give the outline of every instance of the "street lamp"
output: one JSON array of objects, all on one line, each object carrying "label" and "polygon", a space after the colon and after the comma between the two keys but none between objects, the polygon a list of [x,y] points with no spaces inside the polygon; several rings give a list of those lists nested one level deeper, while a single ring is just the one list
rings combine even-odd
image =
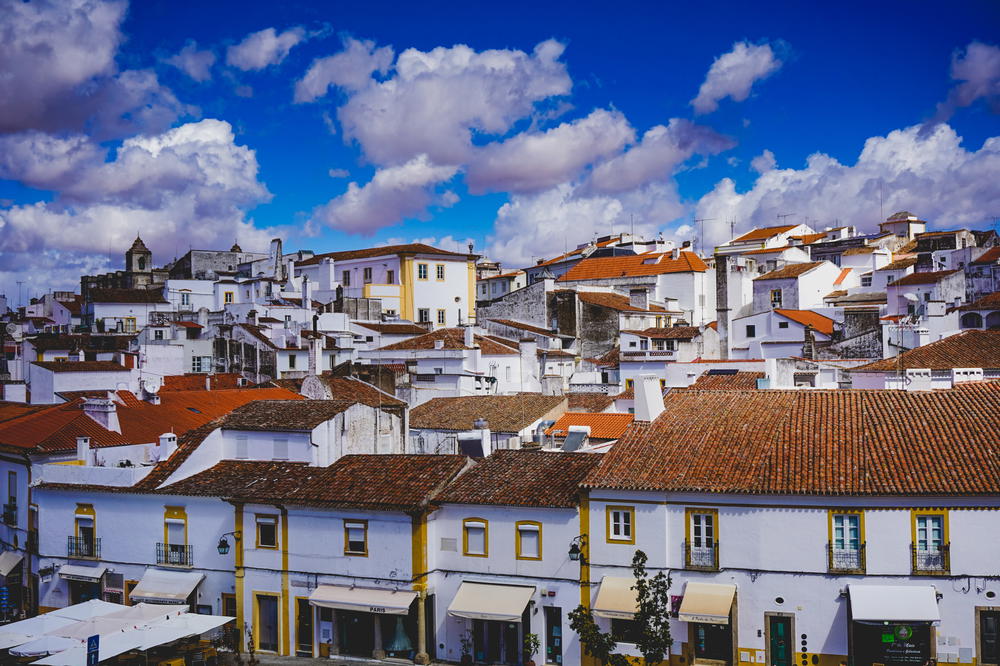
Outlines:
[{"label": "street lamp", "polygon": [[226,536],[234,536],[234,541],[239,542],[241,536],[241,532],[230,532],[222,535],[217,546],[217,549],[220,555],[227,555],[230,549],[229,541],[227,541]]},{"label": "street lamp", "polygon": [[572,539],[568,553],[569,559],[573,561],[578,561],[583,565],[587,564],[587,560],[582,549],[586,544],[586,535],[580,535]]}]

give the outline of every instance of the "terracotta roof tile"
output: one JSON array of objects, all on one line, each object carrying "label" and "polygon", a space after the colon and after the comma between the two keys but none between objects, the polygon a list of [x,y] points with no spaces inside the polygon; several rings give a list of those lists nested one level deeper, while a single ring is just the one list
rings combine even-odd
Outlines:
[{"label": "terracotta roof tile", "polygon": [[1000,449],[996,448],[1000,429],[1000,383],[972,383],[957,389],[925,392],[875,390],[789,391],[674,391],[665,396],[666,411],[651,424],[634,424],[583,483],[588,487],[685,492],[796,495],[995,495],[1000,493]]},{"label": "terracotta roof tile", "polygon": [[616,439],[620,437],[632,422],[634,418],[634,414],[621,413],[566,412],[557,420],[555,424],[546,430],[545,434],[565,437],[568,434],[569,426],[587,426],[591,428],[590,437],[596,439]]},{"label": "terracotta roof tile", "polygon": [[826,262],[810,262],[804,263],[789,264],[779,269],[770,272],[756,278],[755,281],[793,278],[798,277],[816,268]]},{"label": "terracotta roof tile", "polygon": [[560,335],[555,331],[547,329],[537,326],[516,321],[507,319],[492,319],[491,321],[501,325],[550,337],[557,337]]},{"label": "terracotta roof tile", "polygon": [[765,372],[740,371],[736,372],[710,373],[703,374],[689,387],[685,389],[674,389],[677,390],[757,390],[757,380],[767,377]]},{"label": "terracotta roof tile", "polygon": [[891,283],[890,286],[901,286],[931,284],[936,283],[945,278],[961,271],[957,270],[945,270],[941,271],[917,272],[906,275]]},{"label": "terracotta roof tile", "polygon": [[589,359],[596,365],[600,367],[617,367],[620,362],[620,348],[616,346],[598,358]]},{"label": "terracotta roof tile", "polygon": [[397,335],[401,334],[412,335],[422,335],[428,333],[427,329],[416,324],[408,323],[376,323],[354,322],[359,326],[384,334]]},{"label": "terracotta roof tile", "polygon": [[164,297],[162,288],[156,289],[114,289],[93,289],[88,292],[87,300],[91,303],[135,303],[139,304],[148,303],[169,303]]},{"label": "terracotta roof tile", "polygon": [[1000,369],[1000,330],[968,330],[916,348],[905,351],[898,357],[881,360],[852,369],[851,372],[895,372],[900,368],[916,368],[936,370],[948,370],[956,368],[983,368]]},{"label": "terracotta roof tile", "polygon": [[299,400],[295,401],[275,400],[259,400],[244,405],[236,409],[224,418],[222,425],[223,429],[242,430],[285,431],[295,431],[310,430],[342,413],[355,403],[354,401],[324,400]]},{"label": "terracotta roof tile", "polygon": [[835,286],[842,284],[844,280],[848,277],[852,270],[851,268],[843,268],[833,283]]},{"label": "terracotta roof tile", "polygon": [[622,277],[651,276],[671,273],[690,272],[705,272],[708,267],[702,259],[692,252],[680,252],[678,259],[672,259],[670,253],[652,253],[636,255],[590,258],[584,259],[558,278],[558,282],[617,278]]},{"label": "terracotta roof tile", "polygon": [[632,333],[641,337],[653,339],[671,339],[690,340],[702,334],[701,330],[696,326],[674,326],[670,327],[655,327],[649,328],[639,331],[623,331],[623,333]]},{"label": "terracotta roof tile", "polygon": [[[460,328],[444,328],[419,336],[381,347],[380,349],[387,351],[400,350],[409,351],[434,350],[436,341],[442,341],[444,350],[466,350],[471,348],[465,346],[464,331]],[[503,355],[518,354],[517,350],[480,335],[474,335],[474,341],[484,355]]]},{"label": "terracotta roof tile", "polygon": [[35,361],[31,364],[53,372],[60,373],[83,372],[129,372],[127,368],[116,362],[110,361],[47,362],[41,361]]},{"label": "terracotta roof tile", "polygon": [[473,255],[442,250],[425,244],[417,243],[393,245],[355,250],[342,251],[320,254],[296,263],[297,266],[306,266],[318,264],[325,258],[329,258],[335,261],[342,261],[403,254],[426,254],[467,258]]},{"label": "terracotta roof tile", "polygon": [[820,233],[797,235],[799,236],[791,236],[788,238],[800,240],[803,245],[808,245],[824,239],[826,238],[826,232],[818,232]]},{"label": "terracotta roof tile", "polygon": [[447,487],[434,501],[438,504],[450,503],[461,504],[568,508],[577,505],[580,483],[599,461],[602,454],[588,453],[573,453],[515,450],[498,450],[474,466]]},{"label": "terracotta roof tile", "polygon": [[535,393],[522,393],[513,395],[499,395],[434,398],[412,409],[410,413],[410,428],[465,431],[473,429],[475,419],[487,419],[489,429],[494,432],[517,433],[555,410],[565,411],[566,396],[547,396]]},{"label": "terracotta roof tile", "polygon": [[905,257],[896,259],[882,267],[875,270],[882,271],[890,271],[906,269],[913,266],[917,263],[918,259],[916,256]]},{"label": "terracotta roof tile", "polygon": [[206,379],[212,390],[231,389],[239,388],[239,380],[242,376],[237,373],[216,373],[208,375],[204,374],[188,373],[190,374],[164,376],[161,391],[206,390]]},{"label": "terracotta roof tile", "polygon": [[613,399],[609,394],[596,392],[582,392],[580,393],[567,393],[566,396],[568,400],[568,410],[577,412],[602,412],[613,404]]},{"label": "terracotta roof tile", "polygon": [[1000,244],[989,249],[972,262],[972,264],[981,265],[994,264],[1000,261]]},{"label": "terracotta roof tile", "polygon": [[774,312],[784,317],[804,326],[810,326],[821,333],[828,335],[832,335],[834,326],[834,320],[830,318],[810,310],[775,309]]},{"label": "terracotta roof tile", "polygon": [[972,303],[958,307],[959,310],[976,310],[1000,308],[1000,292],[995,292],[993,293],[985,294]]},{"label": "terracotta roof tile", "polygon": [[733,240],[732,242],[739,242],[761,240],[765,240],[777,235],[790,231],[800,225],[783,225],[777,226],[754,229]]},{"label": "terracotta roof tile", "polygon": [[841,254],[847,256],[869,254],[875,253],[876,248],[869,246],[862,246],[860,247],[855,247],[844,250]]},{"label": "terracotta roof tile", "polygon": [[612,309],[623,312],[667,312],[667,310],[661,306],[650,304],[647,311],[632,305],[628,297],[616,293],[606,292],[576,292],[578,299],[582,302],[589,304]]}]

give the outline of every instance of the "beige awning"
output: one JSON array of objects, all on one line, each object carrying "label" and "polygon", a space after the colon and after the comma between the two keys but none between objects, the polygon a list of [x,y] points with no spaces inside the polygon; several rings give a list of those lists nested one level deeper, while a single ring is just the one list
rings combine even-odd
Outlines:
[{"label": "beige awning", "polygon": [[408,590],[394,590],[328,585],[321,585],[308,597],[311,605],[335,609],[385,614],[406,615],[412,602],[417,596],[416,592]]},{"label": "beige awning", "polygon": [[634,578],[603,576],[593,608],[595,615],[608,618],[632,619],[637,610],[636,592],[630,588],[634,585]]},{"label": "beige awning", "polygon": [[23,554],[15,551],[5,551],[0,556],[0,576],[6,577],[23,559]]},{"label": "beige awning", "polygon": [[528,603],[535,590],[534,586],[514,586],[480,583],[462,582],[457,594],[448,608],[448,613],[454,616],[474,619],[493,620],[509,622],[519,622]]},{"label": "beige awning", "polygon": [[737,586],[730,584],[716,584],[687,582],[678,617],[681,621],[701,623],[728,624],[731,609]]},{"label": "beige awning", "polygon": [[191,594],[204,577],[203,573],[181,572],[151,569],[147,570],[129,596],[133,602],[143,601],[153,603],[185,603]]},{"label": "beige awning", "polygon": [[106,571],[106,567],[102,566],[89,566],[64,564],[60,567],[58,571],[60,578],[68,580],[73,580],[89,582],[95,582],[99,581]]}]

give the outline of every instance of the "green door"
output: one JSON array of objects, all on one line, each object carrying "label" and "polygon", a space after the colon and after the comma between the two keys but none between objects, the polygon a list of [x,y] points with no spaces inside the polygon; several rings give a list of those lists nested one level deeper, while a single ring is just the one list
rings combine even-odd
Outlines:
[{"label": "green door", "polygon": [[791,617],[781,617],[769,616],[769,666],[791,666],[791,646],[790,642],[791,626]]}]

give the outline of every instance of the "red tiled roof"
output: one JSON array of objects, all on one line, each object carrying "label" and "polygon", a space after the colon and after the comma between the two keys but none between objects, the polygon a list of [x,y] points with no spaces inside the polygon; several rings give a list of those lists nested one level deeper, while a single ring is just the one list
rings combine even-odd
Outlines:
[{"label": "red tiled roof", "polygon": [[590,359],[595,365],[602,367],[614,367],[619,365],[620,361],[620,348],[616,346],[598,358]]},{"label": "red tiled roof", "polygon": [[855,247],[844,250],[841,254],[847,256],[867,254],[871,254],[875,252],[876,248],[869,246],[863,246],[859,247]]},{"label": "red tiled roof", "polygon": [[810,326],[819,332],[829,336],[833,334],[834,320],[818,313],[808,310],[775,309],[774,312],[804,326]]},{"label": "red tiled roof", "polygon": [[906,275],[888,285],[893,287],[900,286],[932,284],[938,282],[944,278],[959,272],[958,270],[946,270],[942,271],[917,272]]},{"label": "red tiled roof", "polygon": [[397,255],[427,254],[467,258],[473,255],[442,250],[422,243],[412,243],[354,250],[333,252],[316,255],[308,259],[296,262],[296,266],[306,266],[318,264],[325,258],[329,258],[335,261],[342,261],[375,257]]},{"label": "red tiled roof", "polygon": [[915,368],[937,370],[948,370],[956,368],[983,368],[1000,369],[1000,330],[968,330],[916,348],[905,351],[899,356],[881,360],[852,369],[851,372],[896,372],[901,368]]},{"label": "red tiled roof", "polygon": [[410,413],[410,427],[420,429],[451,430],[464,431],[473,429],[476,419],[485,419],[492,432],[516,433],[530,426],[536,421],[558,410],[560,414],[565,410],[566,396],[548,396],[536,393],[522,393],[511,395],[498,395],[434,398],[412,409]]},{"label": "red tiled roof", "polygon": [[708,373],[703,374],[689,387],[685,389],[674,389],[678,390],[757,390],[757,380],[767,377],[765,372],[738,371],[733,373],[720,373],[716,374]]},{"label": "red tiled roof", "polygon": [[913,266],[917,263],[918,259],[916,256],[905,257],[896,259],[882,267],[875,270],[882,271],[889,271],[905,269]]},{"label": "red tiled roof", "polygon": [[612,397],[606,393],[592,392],[583,392],[579,393],[567,393],[566,396],[568,400],[568,410],[577,412],[602,412],[612,405],[613,401]]},{"label": "red tiled roof", "polygon": [[690,340],[702,334],[698,326],[673,326],[671,327],[655,327],[649,328],[639,331],[623,331],[623,333],[632,333],[644,338],[657,339],[671,339]]},{"label": "red tiled roof", "polygon": [[591,427],[590,438],[595,439],[616,439],[620,437],[632,422],[634,418],[634,414],[622,413],[565,412],[554,424],[544,432],[548,435],[567,436],[570,426],[587,426]]},{"label": "red tiled roof", "polygon": [[211,390],[230,389],[238,389],[241,376],[237,373],[227,373],[205,374],[188,373],[183,375],[164,376],[161,391],[206,390],[206,379],[210,382]]},{"label": "red tiled roof", "polygon": [[491,321],[508,327],[531,332],[550,337],[558,337],[558,332],[533,325],[506,319],[492,319]]},{"label": "red tiled roof", "polygon": [[800,240],[803,245],[808,245],[826,238],[826,232],[818,232],[820,233],[797,235],[799,236],[791,236],[788,238]]},{"label": "red tiled roof", "polygon": [[553,452],[522,450],[498,450],[474,466],[449,485],[435,500],[436,505],[444,503],[486,505],[568,508],[576,505],[579,493],[579,484],[598,463],[602,454]]},{"label": "red tiled roof", "polygon": [[445,485],[459,474],[468,463],[468,458],[460,455],[394,454],[346,455],[327,468],[309,466],[304,463],[241,461],[222,461],[205,471],[166,486],[160,492],[178,495],[202,495],[256,502],[279,502],[287,504],[348,507],[361,509],[409,511],[425,506]]},{"label": "red tiled roof", "polygon": [[874,390],[786,391],[674,391],[665,396],[666,411],[651,424],[635,423],[584,481],[585,487],[676,492],[795,495],[946,495],[995,495],[1000,493],[1000,450],[996,445],[1000,427],[1000,383],[972,383],[957,389],[925,392]]},{"label": "red tiled roof", "polygon": [[810,262],[804,263],[789,264],[781,268],[753,279],[756,281],[793,278],[798,277],[820,266],[823,262]]},{"label": "red tiled roof", "polygon": [[[399,350],[435,350],[435,341],[443,341],[443,350],[466,350],[472,348],[465,346],[464,331],[460,328],[444,328],[419,336],[381,347],[380,349],[388,351]],[[484,355],[503,355],[518,354],[517,350],[480,335],[474,335],[474,341]]]},{"label": "red tiled roof", "polygon": [[200,329],[204,327],[195,322],[187,321],[175,321],[174,324],[183,328]]},{"label": "red tiled roof", "polygon": [[588,304],[612,309],[623,312],[668,312],[662,306],[651,304],[650,303],[647,310],[633,306],[628,297],[616,293],[606,292],[577,292],[577,297],[580,301]]},{"label": "red tiled roof", "polygon": [[741,254],[745,255],[759,255],[784,252],[790,249],[801,249],[796,246],[790,245],[783,246],[770,248],[763,248],[745,251]]},{"label": "red tiled roof", "polygon": [[1000,244],[989,249],[972,262],[970,263],[980,265],[992,264],[1000,262]]},{"label": "red tiled roof", "polygon": [[53,372],[60,373],[83,372],[129,372],[127,368],[116,362],[108,361],[49,362],[41,361],[35,361],[31,364]]},{"label": "red tiled roof", "polygon": [[8,401],[0,401],[0,423],[38,412],[51,407],[51,405],[31,405]]},{"label": "red tiled roof", "polygon": [[422,335],[428,332],[426,328],[415,324],[407,323],[375,323],[353,322],[360,326],[384,334],[396,335],[400,334],[415,335]]},{"label": "red tiled roof", "polygon": [[671,273],[692,272],[705,272],[708,267],[702,259],[692,252],[680,252],[677,259],[671,258],[671,253],[654,253],[635,255],[592,258],[584,259],[558,278],[557,282],[564,282],[582,280],[607,279],[623,277],[652,276]]},{"label": "red tiled roof", "polygon": [[972,303],[957,308],[964,311],[1000,308],[1000,292],[994,292],[984,295]]},{"label": "red tiled roof", "polygon": [[838,276],[833,283],[835,285],[839,285],[843,283],[843,282],[851,272],[853,270],[850,268],[843,268]]},{"label": "red tiled roof", "polygon": [[89,291],[87,298],[91,303],[134,303],[138,304],[149,303],[165,303],[169,302],[164,298],[162,288],[154,289],[130,289],[113,288],[109,289],[93,289]]},{"label": "red tiled roof", "polygon": [[[535,264],[535,266],[546,266],[556,264],[580,255],[592,245],[588,244],[550,259]],[[621,240],[621,234],[596,243],[592,246],[598,248],[606,247],[616,242]]]},{"label": "red tiled roof", "polygon": [[790,231],[800,225],[783,225],[777,226],[754,229],[733,240],[732,242],[741,242],[748,241],[765,240],[777,235]]}]

